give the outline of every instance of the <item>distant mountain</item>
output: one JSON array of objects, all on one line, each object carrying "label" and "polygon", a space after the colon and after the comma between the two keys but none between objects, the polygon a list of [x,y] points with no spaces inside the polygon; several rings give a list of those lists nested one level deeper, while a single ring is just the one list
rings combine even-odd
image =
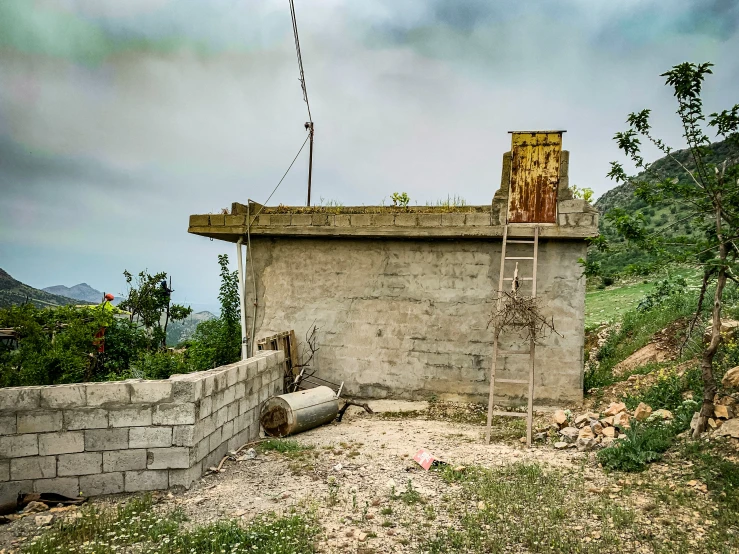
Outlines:
[{"label": "distant mountain", "polygon": [[73,304],[87,303],[75,299],[54,294],[31,287],[15,279],[2,269],[0,269],[0,308],[23,304],[28,301],[39,307],[49,307]]},{"label": "distant mountain", "polygon": [[102,301],[103,293],[93,288],[86,283],[81,283],[72,287],[68,287],[64,285],[58,285],[44,288],[40,290],[53,294],[93,303],[99,303]]},{"label": "distant mountain", "polygon": [[174,346],[190,338],[193,334],[198,324],[204,321],[215,319],[217,316],[208,311],[194,312],[186,319],[180,322],[169,322],[167,329],[167,345]]}]

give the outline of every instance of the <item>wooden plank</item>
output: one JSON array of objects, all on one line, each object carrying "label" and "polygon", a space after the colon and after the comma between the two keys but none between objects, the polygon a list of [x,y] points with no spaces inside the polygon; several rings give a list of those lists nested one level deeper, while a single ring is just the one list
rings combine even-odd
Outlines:
[{"label": "wooden plank", "polygon": [[[495,379],[498,347],[498,330],[494,327],[494,337],[493,352],[491,368],[489,390],[489,401],[487,418],[486,439],[486,443],[490,444],[494,400]],[[497,306],[498,310],[501,307],[506,250],[508,230],[507,224],[504,228],[501,250],[501,257],[499,274]]]},{"label": "wooden plank", "polygon": [[498,383],[519,384],[529,384],[529,380],[515,379],[510,379],[500,378],[495,381]]},{"label": "wooden plank", "polygon": [[[530,341],[530,362],[527,415],[527,447],[531,449],[532,441],[533,411],[534,382],[535,374],[535,360],[536,348],[535,339],[532,337]],[[537,293],[537,276],[538,254],[538,243],[539,229],[537,226],[534,231],[534,251],[533,274],[532,297],[536,299]]]},{"label": "wooden plank", "polygon": [[290,349],[290,353],[289,351],[291,362],[293,375],[297,375],[299,362],[298,357],[298,342],[296,338],[294,330],[290,330],[289,335]]},{"label": "wooden plank", "polygon": [[506,417],[513,417],[526,418],[528,413],[524,412],[519,412],[499,411],[495,411],[494,414],[495,416]]}]

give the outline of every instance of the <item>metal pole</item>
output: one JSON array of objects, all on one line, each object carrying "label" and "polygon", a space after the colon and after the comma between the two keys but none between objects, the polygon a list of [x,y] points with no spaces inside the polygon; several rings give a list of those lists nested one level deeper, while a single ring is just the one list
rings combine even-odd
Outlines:
[{"label": "metal pole", "polygon": [[312,176],[313,154],[314,122],[306,122],[305,126],[309,132],[310,147],[309,154],[309,166],[308,185],[307,206],[311,206],[311,192]]},{"label": "metal pole", "polygon": [[241,359],[244,360],[248,358],[247,345],[247,333],[246,316],[245,293],[245,277],[243,265],[242,247],[243,237],[240,237],[237,243],[238,274],[238,281],[240,306],[241,330]]}]

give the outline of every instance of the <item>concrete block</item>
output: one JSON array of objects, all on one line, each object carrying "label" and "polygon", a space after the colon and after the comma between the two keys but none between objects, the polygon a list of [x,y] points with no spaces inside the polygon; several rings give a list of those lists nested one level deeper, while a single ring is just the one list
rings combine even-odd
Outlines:
[{"label": "concrete block", "polygon": [[4,505],[17,502],[17,498],[19,494],[28,493],[33,492],[33,481],[27,480],[29,481],[18,481],[0,482],[0,505]]},{"label": "concrete block", "polygon": [[336,214],[334,220],[334,225],[337,227],[347,227],[351,226],[351,216],[347,214]]},{"label": "concrete block", "polygon": [[10,460],[0,460],[0,482],[4,482],[10,480]]},{"label": "concrete block", "polygon": [[152,425],[152,409],[147,406],[132,406],[125,408],[114,408],[109,410],[109,427],[139,427]]},{"label": "concrete block", "polygon": [[395,215],[395,225],[405,227],[418,225],[418,215],[411,213],[404,213]]},{"label": "concrete block", "polygon": [[204,437],[210,435],[214,431],[216,427],[215,422],[215,416],[209,416],[200,422],[199,426],[202,430],[202,436]]},{"label": "concrete block", "polygon": [[130,399],[131,403],[154,404],[165,402],[170,402],[172,398],[172,382],[168,381],[145,381],[128,383],[132,393]]},{"label": "concrete block", "polygon": [[441,226],[441,218],[442,214],[418,214],[418,225],[424,227],[436,227]]},{"label": "concrete block", "polygon": [[239,401],[234,401],[226,407],[227,411],[227,422],[232,420],[239,415]]},{"label": "concrete block", "polygon": [[209,215],[210,225],[213,226],[224,226],[225,224],[225,214],[211,214]]},{"label": "concrete block", "polygon": [[70,430],[104,428],[108,428],[108,413],[106,410],[97,408],[81,408],[77,409],[64,410],[64,429]]},{"label": "concrete block", "polygon": [[85,451],[91,451],[116,450],[127,449],[129,446],[129,428],[113,428],[111,429],[96,429],[84,431],[85,439]]},{"label": "concrete block", "polygon": [[239,369],[237,365],[233,365],[235,366],[229,368],[226,372],[227,378],[227,387],[230,388],[234,386],[238,380],[238,371]]},{"label": "concrete block", "polygon": [[372,224],[373,226],[386,227],[390,227],[394,225],[395,215],[393,214],[373,214],[371,218]]},{"label": "concrete block", "polygon": [[16,434],[17,430],[17,418],[16,413],[4,415],[0,414],[0,435],[9,435]]},{"label": "concrete block", "polygon": [[203,390],[203,380],[186,380],[173,380],[172,384],[173,400],[178,403],[189,402],[196,402],[201,399]]},{"label": "concrete block", "polygon": [[120,493],[124,492],[124,474],[119,471],[114,473],[105,473],[96,475],[82,476],[79,480],[79,485],[81,493],[86,496],[95,496]]},{"label": "concrete block", "polygon": [[259,369],[259,365],[258,360],[252,358],[247,364],[247,381],[253,379],[257,374]]},{"label": "concrete block", "polygon": [[572,199],[570,200],[563,200],[559,202],[557,207],[558,213],[580,213],[584,212],[589,211],[589,206],[587,202],[583,199]]},{"label": "concrete block", "polygon": [[246,398],[242,398],[238,401],[239,411],[239,415],[243,414],[246,409],[247,404],[247,400]]},{"label": "concrete block", "polygon": [[189,447],[194,446],[198,442],[195,440],[196,430],[196,426],[192,425],[185,425],[183,426],[174,426],[172,432],[173,433],[172,440],[172,444],[175,446],[185,446]]},{"label": "concrete block", "polygon": [[17,433],[21,434],[28,433],[35,433],[52,432],[62,430],[62,411],[40,410],[39,411],[23,412],[18,413],[17,418]]},{"label": "concrete block", "polygon": [[222,437],[221,428],[219,427],[208,437],[209,443],[209,448],[212,453],[215,450],[221,445],[222,441]]},{"label": "concrete block", "polygon": [[189,220],[189,227],[209,226],[209,215],[190,215]]},{"label": "concrete block", "polygon": [[245,382],[238,382],[234,387],[234,396],[235,400],[239,400],[245,396],[246,386]]},{"label": "concrete block", "polygon": [[53,478],[56,477],[56,458],[53,456],[35,456],[26,458],[17,458],[10,460],[10,478],[13,480],[21,480]]},{"label": "concrete block", "polygon": [[0,388],[0,410],[30,410],[39,408],[40,404],[40,391],[41,387],[18,387],[14,388]]},{"label": "concrete block", "polygon": [[200,462],[196,462],[191,468],[185,469],[175,469],[169,470],[169,488],[178,487],[182,487],[189,489],[195,481],[197,481],[202,475],[202,465]]},{"label": "concrete block", "polygon": [[43,434],[38,435],[39,451],[39,455],[43,456],[82,452],[84,451],[84,431],[68,431],[62,432]]},{"label": "concrete block", "polygon": [[103,472],[116,472],[136,470],[142,470],[146,469],[147,459],[147,453],[145,449],[128,449],[130,450],[110,451],[103,452]]},{"label": "concrete block", "polygon": [[215,422],[215,427],[222,427],[224,423],[228,420],[228,408],[229,407],[225,406],[220,409],[214,414]]},{"label": "concrete block", "polygon": [[185,469],[190,467],[192,450],[188,447],[170,447],[168,448],[159,448],[149,449],[147,453],[147,469]]},{"label": "concrete block", "polygon": [[21,434],[23,435],[0,436],[0,458],[14,458],[38,455],[38,435],[34,434]]},{"label": "concrete block", "polygon": [[214,391],[215,387],[215,376],[212,374],[210,374],[205,376],[203,380],[203,398],[208,397],[212,395]]},{"label": "concrete block", "polygon": [[356,227],[364,227],[372,225],[372,218],[371,214],[350,214],[350,220],[351,226]]},{"label": "concrete block", "polygon": [[215,375],[214,393],[224,390],[228,387],[228,379],[227,370],[224,369],[217,373]]},{"label": "concrete block", "polygon": [[247,365],[245,361],[243,361],[238,363],[238,373],[237,382],[243,382],[247,377],[247,368],[246,370]]},{"label": "concrete block", "polygon": [[312,214],[312,226],[327,226],[329,223],[329,218],[328,214],[323,214],[320,213],[316,214]]},{"label": "concrete block", "polygon": [[194,403],[186,403],[182,404],[160,404],[154,407],[152,422],[155,425],[183,425],[194,424],[197,420],[197,411]]},{"label": "concrete block", "polygon": [[264,402],[269,398],[269,390],[267,386],[263,386],[265,387],[260,388],[259,393],[259,397],[258,395],[260,405]]},{"label": "concrete block", "polygon": [[40,393],[40,407],[45,408],[63,409],[70,408],[80,408],[86,406],[86,385],[58,385],[56,386],[50,386],[42,387]]},{"label": "concrete block", "polygon": [[165,447],[172,445],[172,427],[137,427],[129,429],[129,448],[138,448]]},{"label": "concrete block", "polygon": [[312,214],[292,214],[291,221],[291,226],[312,226]]},{"label": "concrete block", "polygon": [[257,374],[261,374],[263,372],[267,369],[268,365],[267,359],[264,356],[257,359]]},{"label": "concrete block", "polygon": [[196,448],[196,460],[199,461],[206,457],[210,452],[210,448],[209,437],[206,437],[199,442]]},{"label": "concrete block", "polygon": [[208,416],[212,413],[212,396],[208,396],[201,399],[199,409],[199,419],[203,420],[202,419]]},{"label": "concrete block", "polygon": [[271,214],[270,222],[270,226],[289,226],[291,223],[291,214]]},{"label": "concrete block", "polygon": [[490,213],[466,213],[465,224],[467,226],[489,226],[491,223],[491,217]]},{"label": "concrete block", "polygon": [[245,215],[225,215],[225,226],[241,226],[245,225],[246,217]]},{"label": "concrete block", "polygon": [[131,492],[158,490],[162,490],[168,488],[168,474],[167,470],[146,470],[142,471],[133,471],[125,472],[124,476],[125,482],[125,492]]},{"label": "concrete block", "polygon": [[100,473],[102,472],[102,453],[98,452],[86,452],[74,454],[63,454],[58,456],[57,474],[60,476],[76,476]]},{"label": "concrete block", "polygon": [[131,397],[131,393],[128,384],[117,382],[108,382],[104,383],[93,383],[86,385],[87,393],[87,406],[106,406],[111,405],[126,404],[130,403]]},{"label": "concrete block", "polygon": [[558,223],[560,226],[564,226],[568,225],[567,214],[560,213],[559,215],[558,213]]},{"label": "concrete block", "polygon": [[229,421],[225,423],[221,429],[221,441],[225,441],[229,439],[233,436],[234,425],[234,421]]},{"label": "concrete block", "polygon": [[465,221],[466,213],[442,213],[441,216],[441,225],[447,227],[445,226],[455,227],[459,226],[460,227],[465,225]]},{"label": "concrete block", "polygon": [[75,498],[80,495],[79,478],[77,477],[59,477],[51,479],[43,479],[33,481],[33,492],[42,493],[54,493],[63,495],[71,498]]},{"label": "concrete block", "polygon": [[[254,223],[255,226],[270,226],[271,222],[271,214],[260,214],[256,219]],[[250,216],[250,220],[254,218],[254,216]]]}]

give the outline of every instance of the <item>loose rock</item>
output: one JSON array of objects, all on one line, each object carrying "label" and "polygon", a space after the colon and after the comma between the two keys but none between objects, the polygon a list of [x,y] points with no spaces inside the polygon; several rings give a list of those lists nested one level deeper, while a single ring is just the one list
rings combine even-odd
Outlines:
[{"label": "loose rock", "polygon": [[648,405],[642,402],[641,402],[636,409],[634,413],[634,418],[638,421],[643,421],[647,419],[652,413],[652,408]]},{"label": "loose rock", "polygon": [[606,416],[615,416],[620,413],[626,411],[626,405],[621,402],[612,402],[608,407],[605,412],[604,412]]},{"label": "loose rock", "polygon": [[566,427],[559,432],[565,442],[574,443],[577,439],[579,435],[579,430],[574,427]]},{"label": "loose rock", "polygon": [[552,420],[553,422],[560,427],[567,423],[567,417],[566,413],[562,410],[558,410],[553,413]]}]

